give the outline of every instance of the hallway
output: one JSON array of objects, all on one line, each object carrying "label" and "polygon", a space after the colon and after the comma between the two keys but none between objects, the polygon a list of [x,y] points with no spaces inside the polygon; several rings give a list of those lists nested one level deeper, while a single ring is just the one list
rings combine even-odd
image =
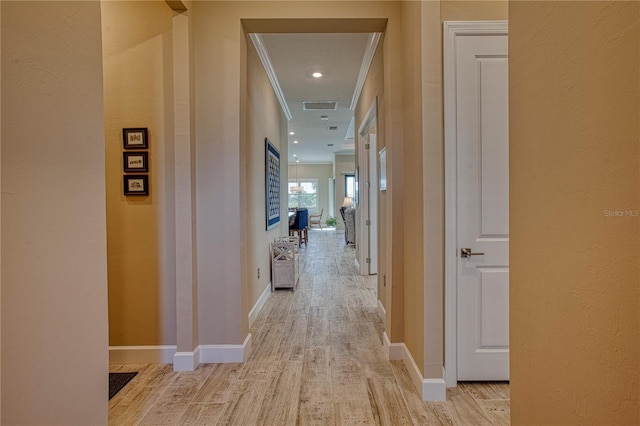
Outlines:
[{"label": "hallway", "polygon": [[403,362],[386,360],[381,338],[383,324],[376,310],[376,277],[364,277],[356,275],[354,247],[344,246],[344,234],[333,231],[312,231],[309,235],[309,245],[301,249],[301,274],[298,289],[294,292],[283,290],[272,293],[251,328],[253,350],[246,364],[203,364],[194,372],[172,372],[172,365],[110,365],[110,371],[140,371],[138,375],[109,402],[109,425],[136,424],[157,425],[180,424],[203,425],[343,425],[366,424],[401,425],[453,424],[457,425],[484,424],[488,425],[509,424],[509,386],[505,384],[462,384],[457,388],[448,390],[447,402],[423,402],[414,387]]}]

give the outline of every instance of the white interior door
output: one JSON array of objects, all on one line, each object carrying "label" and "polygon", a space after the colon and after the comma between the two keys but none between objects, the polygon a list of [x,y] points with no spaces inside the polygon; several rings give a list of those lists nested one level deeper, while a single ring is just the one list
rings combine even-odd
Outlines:
[{"label": "white interior door", "polygon": [[378,245],[377,224],[378,192],[377,140],[376,134],[369,134],[368,164],[369,178],[369,220],[368,224],[369,242],[369,275],[373,275],[377,274]]},{"label": "white interior door", "polygon": [[456,39],[455,93],[456,119],[457,257],[457,380],[509,380],[509,234],[508,75],[508,43],[507,34],[459,35]]},{"label": "white interior door", "polygon": [[368,146],[368,134],[360,134],[358,138],[359,139],[358,150],[358,171],[357,175],[358,183],[358,204],[356,208],[356,258],[360,275],[368,275],[369,271],[369,234],[368,229],[370,196],[368,179],[369,175]]},{"label": "white interior door", "polygon": [[360,275],[366,275],[377,274],[378,241],[377,226],[378,186],[377,161],[377,140],[376,136],[377,118],[377,100],[374,100],[360,126],[358,132],[358,141],[359,183],[359,203],[357,211],[358,222],[356,236],[356,254]]}]

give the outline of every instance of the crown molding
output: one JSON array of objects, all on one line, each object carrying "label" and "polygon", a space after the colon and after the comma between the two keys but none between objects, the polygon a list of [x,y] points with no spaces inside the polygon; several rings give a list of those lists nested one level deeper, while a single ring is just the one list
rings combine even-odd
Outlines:
[{"label": "crown molding", "polygon": [[376,32],[378,33],[371,33],[366,47],[358,77],[350,108],[354,112],[356,107],[364,85],[366,80],[367,75],[381,37],[382,33]]},{"label": "crown molding", "polygon": [[288,121],[292,120],[292,115],[285,98],[278,80],[269,55],[263,40],[260,34],[250,33],[249,36],[253,43],[267,75],[270,81],[276,96]]}]

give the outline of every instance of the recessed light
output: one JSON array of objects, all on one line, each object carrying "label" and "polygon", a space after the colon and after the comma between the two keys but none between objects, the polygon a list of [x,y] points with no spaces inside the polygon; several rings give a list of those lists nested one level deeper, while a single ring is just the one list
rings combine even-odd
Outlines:
[{"label": "recessed light", "polygon": [[297,157],[297,154],[293,154],[293,157]]},{"label": "recessed light", "polygon": [[299,160],[296,160],[296,163],[299,163]]},{"label": "recessed light", "polygon": [[294,144],[298,144],[300,142],[298,140],[294,140],[293,142]]},{"label": "recessed light", "polygon": [[295,132],[291,131],[290,130],[289,135],[295,135]]},{"label": "recessed light", "polygon": [[319,78],[323,76],[324,75],[320,72],[313,72],[312,75],[314,78]]},{"label": "recessed light", "polygon": [[320,117],[322,121],[328,121],[329,119],[329,117],[325,115],[323,115]]}]

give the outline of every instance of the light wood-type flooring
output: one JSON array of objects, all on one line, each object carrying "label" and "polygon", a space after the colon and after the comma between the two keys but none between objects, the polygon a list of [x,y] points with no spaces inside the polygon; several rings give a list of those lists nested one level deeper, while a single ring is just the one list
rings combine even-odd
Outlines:
[{"label": "light wood-type flooring", "polygon": [[383,324],[376,310],[376,277],[358,276],[354,265],[355,249],[344,245],[344,234],[333,231],[310,231],[308,247],[301,248],[301,276],[297,291],[281,290],[272,293],[251,328],[253,351],[245,364],[202,364],[194,372],[172,372],[172,365],[162,364],[128,365],[110,365],[110,371],[139,371],[138,375],[109,402],[109,424],[116,425],[298,425],[358,425],[362,424],[399,425],[509,425],[509,385],[504,383],[462,384],[448,391],[446,402],[423,402],[413,385],[403,361],[387,361],[381,339]]}]

